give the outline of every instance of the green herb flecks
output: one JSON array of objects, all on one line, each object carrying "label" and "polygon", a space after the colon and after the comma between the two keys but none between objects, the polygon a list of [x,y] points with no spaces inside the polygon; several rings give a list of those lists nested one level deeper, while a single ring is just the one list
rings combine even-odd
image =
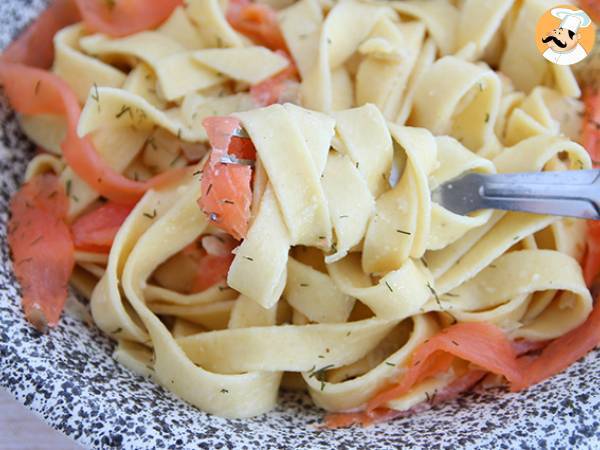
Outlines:
[{"label": "green herb flecks", "polygon": [[157,211],[155,208],[152,213],[143,213],[144,216],[150,219],[155,219],[157,216]]},{"label": "green herb flecks", "polygon": [[133,119],[133,114],[130,106],[122,105],[121,109],[120,110],[115,116],[116,119],[119,119],[124,115],[128,113],[130,118]]},{"label": "green herb flecks", "polygon": [[434,297],[436,302],[440,308],[441,309],[443,309],[441,304],[440,299],[436,291],[431,285],[428,281],[427,286],[427,287],[431,293]]},{"label": "green herb flecks", "polygon": [[393,293],[394,292],[393,289],[388,282],[389,281],[386,281],[384,282],[386,286],[389,290],[389,291]]},{"label": "green herb flecks", "polygon": [[92,100],[94,100],[97,104],[98,108],[98,112],[102,111],[101,110],[100,100],[100,96],[98,88],[98,86],[94,81],[91,96]]},{"label": "green herb flecks", "polygon": [[320,389],[323,391],[325,387],[326,383],[326,371],[334,367],[334,364],[329,364],[317,370],[312,370],[309,374],[309,378],[313,378],[313,377],[321,383]]}]

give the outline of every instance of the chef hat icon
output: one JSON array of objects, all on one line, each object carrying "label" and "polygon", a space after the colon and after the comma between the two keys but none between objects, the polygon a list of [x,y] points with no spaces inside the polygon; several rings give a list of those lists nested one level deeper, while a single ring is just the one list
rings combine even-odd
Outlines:
[{"label": "chef hat icon", "polygon": [[580,27],[584,28],[589,26],[591,23],[591,19],[584,11],[580,10],[573,10],[566,8],[555,8],[551,10],[551,14],[561,20],[560,28],[570,30],[576,34]]}]

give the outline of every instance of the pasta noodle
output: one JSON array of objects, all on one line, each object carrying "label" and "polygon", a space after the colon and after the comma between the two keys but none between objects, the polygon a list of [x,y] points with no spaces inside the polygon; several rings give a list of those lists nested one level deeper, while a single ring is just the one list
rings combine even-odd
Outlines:
[{"label": "pasta noodle", "polygon": [[[165,185],[148,190],[118,226],[109,250],[97,245],[76,249],[72,284],[90,298],[94,322],[119,343],[113,357],[134,371],[150,377],[199,409],[228,418],[251,417],[273,409],[281,383],[307,389],[317,405],[331,412],[362,412],[372,398],[405,373],[417,348],[453,323],[488,322],[500,328],[510,341],[545,342],[574,330],[588,318],[593,305],[579,262],[584,253],[586,226],[581,220],[486,210],[459,216],[432,200],[431,193],[438,185],[470,172],[483,174],[592,168],[591,158],[580,144],[581,91],[569,67],[549,65],[535,50],[532,25],[550,3],[539,0],[483,2],[479,1],[270,1],[273,25],[282,33],[289,54],[247,36],[230,22],[222,1],[188,0],[158,28],[120,37],[89,33],[83,24],[72,25],[55,34],[53,73],[67,84],[83,107],[76,131],[80,139],[90,139],[99,156],[116,172],[141,181],[180,167],[186,170]],[[58,115],[21,115],[22,130],[47,153],[36,156],[28,166],[27,180],[48,172],[57,174],[69,197],[68,221],[75,222],[106,201],[60,156],[68,122]],[[382,406],[395,411],[410,411],[473,370],[465,360],[457,359],[440,375],[422,380]],[[206,118],[228,115],[249,136],[243,141],[220,129],[211,131]],[[239,219],[249,227],[240,243],[227,235],[224,221]],[[240,209],[224,194],[230,189],[249,198],[249,217]],[[231,166],[218,159],[215,139],[226,140],[223,151]],[[274,100],[266,102],[256,94],[265,88]],[[214,211],[199,207],[217,197]],[[240,170],[250,174],[242,184]]]}]

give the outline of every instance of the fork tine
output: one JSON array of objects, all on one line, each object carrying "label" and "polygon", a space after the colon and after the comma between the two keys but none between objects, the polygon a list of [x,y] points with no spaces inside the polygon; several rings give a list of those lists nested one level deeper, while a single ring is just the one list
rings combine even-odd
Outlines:
[{"label": "fork tine", "polygon": [[250,166],[254,166],[254,161],[249,159],[240,159],[233,155],[228,154],[222,157],[221,156],[220,162],[224,164],[234,164]]},{"label": "fork tine", "polygon": [[[220,162],[224,164],[234,164],[250,166],[254,166],[255,161],[248,159],[241,159],[236,157],[236,156],[228,154],[220,158]],[[243,139],[249,139],[249,136],[245,130],[241,127],[240,127],[233,130],[232,135],[233,137],[237,137]]]},{"label": "fork tine", "polygon": [[232,136],[244,139],[249,139],[249,135],[247,133],[244,129],[240,127],[241,128],[237,128],[233,131]]}]

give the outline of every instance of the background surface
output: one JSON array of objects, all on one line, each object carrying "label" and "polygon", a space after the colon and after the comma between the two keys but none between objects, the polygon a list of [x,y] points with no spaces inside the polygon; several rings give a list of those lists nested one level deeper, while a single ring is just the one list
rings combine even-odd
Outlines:
[{"label": "background surface", "polygon": [[39,416],[27,409],[15,400],[6,392],[0,389],[0,448],[4,450],[18,450],[22,449],[31,450],[79,450],[82,448],[73,441],[61,433],[54,430],[41,420]]}]

